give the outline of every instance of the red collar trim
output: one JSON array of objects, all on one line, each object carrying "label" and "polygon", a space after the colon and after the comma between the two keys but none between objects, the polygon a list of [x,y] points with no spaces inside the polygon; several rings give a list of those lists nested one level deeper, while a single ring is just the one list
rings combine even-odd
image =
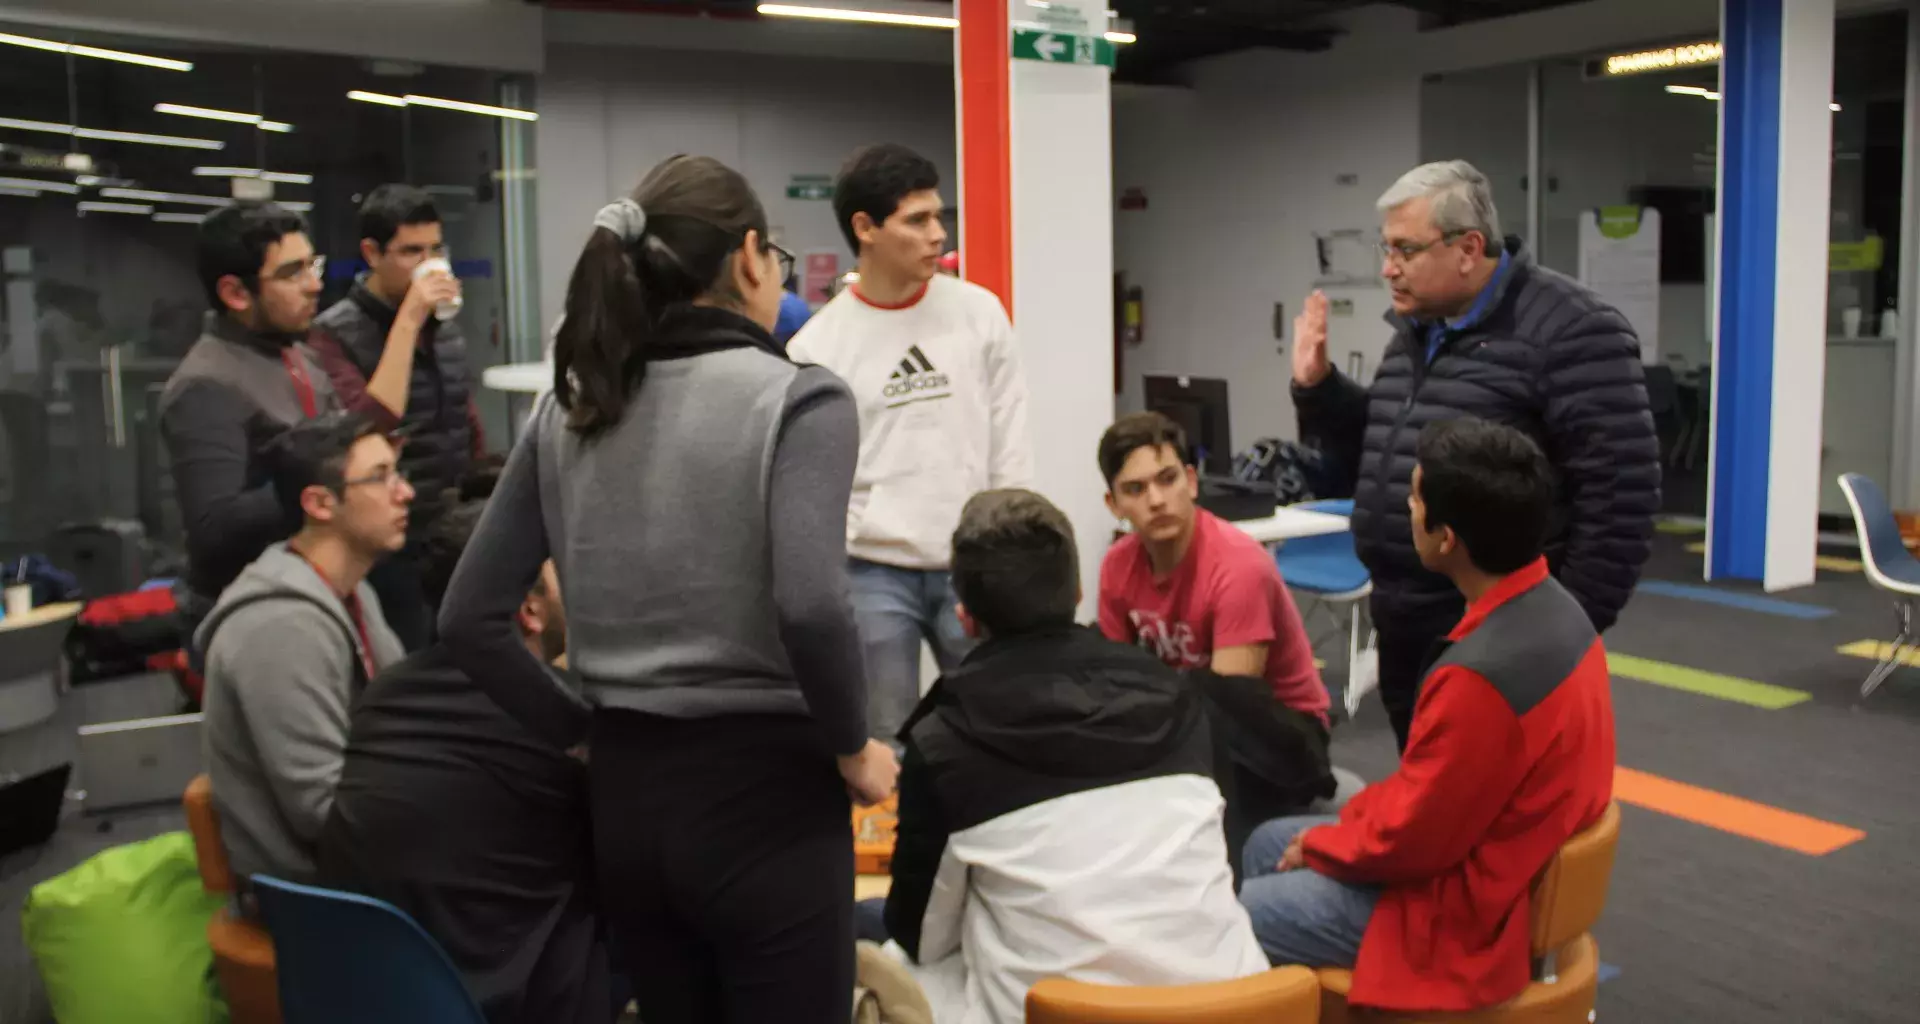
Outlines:
[{"label": "red collar trim", "polygon": [[875,309],[894,311],[907,309],[912,307],[921,301],[927,293],[931,282],[925,283],[905,301],[897,304],[887,304],[874,301],[863,293],[857,281],[851,287],[852,294],[861,302]]},{"label": "red collar trim", "polygon": [[1497,608],[1545,581],[1549,575],[1547,559],[1543,556],[1526,566],[1505,577],[1493,588],[1469,606],[1461,621],[1449,635],[1450,639],[1458,640],[1474,630]]}]

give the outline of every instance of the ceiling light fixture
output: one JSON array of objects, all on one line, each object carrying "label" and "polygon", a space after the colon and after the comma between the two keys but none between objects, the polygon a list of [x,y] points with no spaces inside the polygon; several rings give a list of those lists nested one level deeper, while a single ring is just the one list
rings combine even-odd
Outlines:
[{"label": "ceiling light fixture", "polygon": [[209,177],[256,178],[278,183],[307,185],[312,183],[314,175],[294,172],[278,172],[266,171],[256,168],[209,166],[194,167],[192,173],[196,176]]},{"label": "ceiling light fixture", "polygon": [[302,201],[297,202],[279,202],[278,205],[284,209],[299,212],[310,212],[313,208],[313,203]]},{"label": "ceiling light fixture", "polygon": [[223,206],[232,201],[231,197],[212,196],[174,193],[140,189],[120,188],[102,188],[99,193],[104,197],[116,199],[125,199],[213,206]]},{"label": "ceiling light fixture", "polygon": [[395,96],[359,90],[352,90],[347,93],[348,99],[388,106],[400,107],[419,106],[458,111],[526,121],[536,121],[540,115],[533,111],[413,94]]},{"label": "ceiling light fixture", "polygon": [[158,212],[153,214],[151,219],[156,222],[167,223],[198,224],[202,222],[207,215],[198,213],[168,212]]},{"label": "ceiling light fixture", "polygon": [[257,114],[162,102],[154,106],[154,112],[249,124],[261,130],[280,132],[291,132],[294,128],[289,123],[267,120]]},{"label": "ceiling light fixture", "polygon": [[195,65],[189,62],[134,53],[9,34],[0,33],[0,44],[12,45],[70,54],[76,56],[104,59],[176,71],[191,71]]},{"label": "ceiling light fixture", "polygon": [[[760,15],[831,21],[953,30],[958,23],[955,17],[805,6],[792,4],[764,3],[757,6],[757,11]],[[1133,44],[1139,39],[1135,33],[1124,31],[1107,31],[1103,33],[1105,40],[1117,44]],[[1115,12],[1107,11],[1108,16],[1113,17]]]},{"label": "ceiling light fixture", "polygon": [[43,194],[33,189],[16,188],[7,186],[0,186],[0,196],[4,196],[30,198],[36,198]]},{"label": "ceiling light fixture", "polygon": [[957,27],[957,19],[952,17],[814,7],[788,4],[764,3],[757,6],[757,11],[760,15],[811,19],[953,30]]},{"label": "ceiling light fixture", "polygon": [[[1670,94],[1696,96],[1711,101],[1721,101],[1721,93],[1698,86],[1680,85],[1665,85],[1664,90]],[[1829,109],[1833,112],[1839,112],[1843,109],[1838,102],[1829,102]]]},{"label": "ceiling light fixture", "polygon": [[77,194],[80,190],[78,185],[62,182],[12,177],[0,177],[0,186],[10,187],[16,189],[30,189],[40,192],[57,192],[67,194]]},{"label": "ceiling light fixture", "polygon": [[217,140],[93,129],[64,124],[32,120],[0,117],[0,129],[44,132],[100,141],[117,141],[216,150],[224,149],[225,143]]},{"label": "ceiling light fixture", "polygon": [[82,212],[119,213],[145,215],[153,213],[153,206],[145,204],[83,201],[77,204],[77,209]]}]

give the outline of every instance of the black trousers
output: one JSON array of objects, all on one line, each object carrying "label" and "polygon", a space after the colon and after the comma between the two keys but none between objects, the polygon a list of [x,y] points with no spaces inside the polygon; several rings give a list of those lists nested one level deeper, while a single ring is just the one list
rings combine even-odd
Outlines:
[{"label": "black trousers", "polygon": [[1464,613],[1464,599],[1411,614],[1384,609],[1376,598],[1371,609],[1378,636],[1379,674],[1379,693],[1395,735],[1398,748],[1404,753],[1428,658],[1436,644],[1457,624]]},{"label": "black trousers", "polygon": [[604,709],[594,718],[588,772],[602,905],[646,1024],[846,1024],[855,977],[852,914],[853,857],[849,798],[824,739],[809,717],[743,714],[703,719],[675,719]]}]

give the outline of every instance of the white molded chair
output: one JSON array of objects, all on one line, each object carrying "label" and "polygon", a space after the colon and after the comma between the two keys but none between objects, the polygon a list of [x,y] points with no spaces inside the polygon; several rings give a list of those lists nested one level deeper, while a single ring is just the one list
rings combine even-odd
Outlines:
[{"label": "white molded chair", "polygon": [[1890,504],[1877,484],[1863,475],[1850,473],[1839,476],[1838,482],[1848,501],[1855,523],[1867,575],[1871,583],[1893,595],[1898,633],[1861,686],[1861,698],[1869,696],[1904,660],[1906,655],[1915,649],[1914,602],[1920,595],[1920,562],[1905,546]]}]

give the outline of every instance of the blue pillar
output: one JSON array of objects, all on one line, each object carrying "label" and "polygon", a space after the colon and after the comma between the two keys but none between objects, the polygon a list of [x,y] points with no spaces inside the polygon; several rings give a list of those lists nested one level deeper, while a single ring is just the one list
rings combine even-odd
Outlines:
[{"label": "blue pillar", "polygon": [[1718,261],[1707,577],[1761,580],[1770,591],[1813,582],[1817,526],[1827,298],[1833,27],[1833,0],[1723,0]]}]

